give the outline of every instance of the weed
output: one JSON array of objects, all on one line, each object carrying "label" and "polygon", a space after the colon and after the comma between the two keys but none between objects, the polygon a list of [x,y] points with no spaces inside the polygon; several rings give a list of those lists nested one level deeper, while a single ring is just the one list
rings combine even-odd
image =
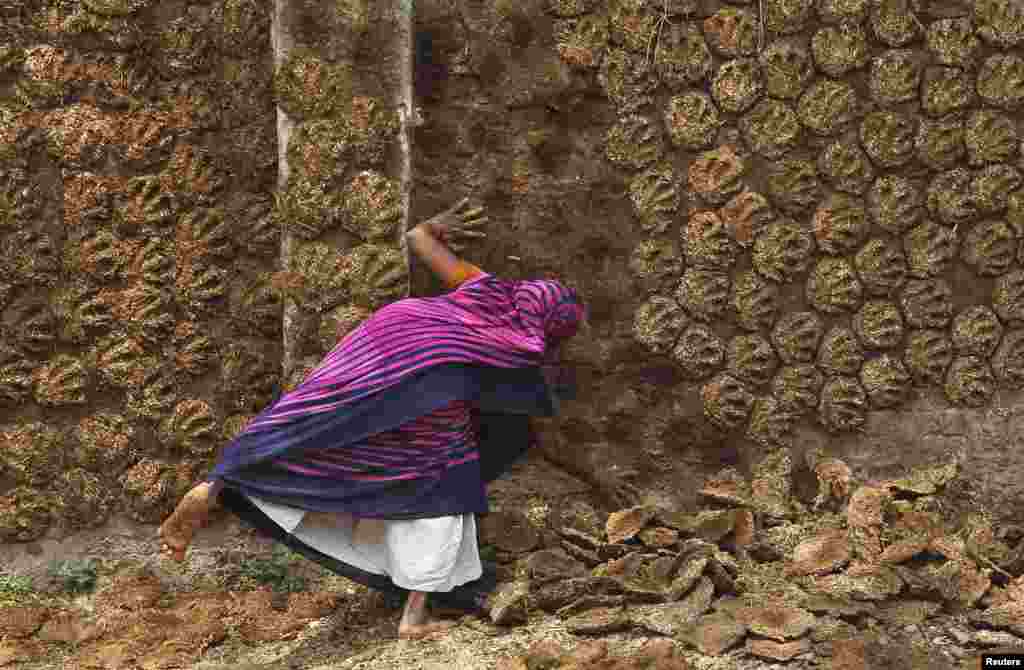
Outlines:
[{"label": "weed", "polygon": [[74,594],[86,593],[91,591],[95,588],[99,563],[96,559],[73,559],[62,561],[54,561],[49,568],[50,575],[59,580],[64,591]]},{"label": "weed", "polygon": [[241,566],[241,573],[243,577],[248,578],[260,584],[270,585],[276,592],[295,592],[304,590],[306,586],[306,579],[300,576],[287,574],[294,559],[295,554],[283,546],[276,546],[270,558],[254,558]]},{"label": "weed", "polygon": [[12,604],[20,602],[34,594],[34,589],[31,577],[4,574],[0,574],[0,604]]}]

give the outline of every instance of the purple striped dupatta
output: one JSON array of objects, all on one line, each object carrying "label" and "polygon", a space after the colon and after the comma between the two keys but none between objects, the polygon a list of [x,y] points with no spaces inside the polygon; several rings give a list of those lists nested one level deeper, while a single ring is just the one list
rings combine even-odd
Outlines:
[{"label": "purple striped dupatta", "polygon": [[[485,273],[440,297],[403,299],[380,309],[342,340],[296,389],[286,394],[252,420],[245,430],[227,445],[209,478],[248,494],[310,510],[348,512],[358,516],[385,518],[417,518],[486,511],[484,481],[500,474],[494,463],[508,463],[510,453],[524,450],[527,444],[513,444],[493,430],[488,443],[503,453],[485,454],[487,445],[465,447],[482,452],[438,473],[436,469],[415,471],[415,461],[405,464],[399,477],[381,470],[366,448],[370,438],[462,400],[497,421],[507,415],[553,414],[553,407],[540,368],[554,345],[574,332],[584,312],[573,290],[555,281],[504,281]],[[303,451],[343,453],[347,463],[366,464],[348,476],[333,470],[330,477],[304,476],[273,465],[280,459],[301,464]]]}]

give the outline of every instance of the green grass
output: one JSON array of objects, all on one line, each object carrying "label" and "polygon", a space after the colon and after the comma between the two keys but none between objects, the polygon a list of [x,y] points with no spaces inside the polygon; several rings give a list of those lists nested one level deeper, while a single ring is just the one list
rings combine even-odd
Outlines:
[{"label": "green grass", "polygon": [[36,594],[31,577],[23,576],[0,574],[0,605],[11,605],[20,603]]},{"label": "green grass", "polygon": [[71,594],[79,594],[91,592],[96,585],[99,562],[95,559],[73,559],[62,561],[54,561],[49,568],[50,575],[59,581],[64,591]]},{"label": "green grass", "polygon": [[289,574],[289,570],[297,555],[281,545],[276,545],[270,558],[253,558],[242,565],[240,571],[242,576],[264,585],[270,585],[276,592],[291,592],[304,591],[307,585],[305,578],[298,575]]}]

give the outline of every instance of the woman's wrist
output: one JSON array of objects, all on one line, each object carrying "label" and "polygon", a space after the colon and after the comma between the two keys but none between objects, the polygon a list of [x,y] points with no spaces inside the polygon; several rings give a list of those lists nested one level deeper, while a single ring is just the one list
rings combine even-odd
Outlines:
[{"label": "woman's wrist", "polygon": [[418,234],[425,234],[441,242],[444,242],[445,235],[443,230],[433,222],[428,220],[420,223],[411,230],[410,233],[418,231]]},{"label": "woman's wrist", "polygon": [[416,234],[427,234],[434,237],[438,236],[432,228],[429,221],[423,221],[412,228],[405,234],[409,235]]}]

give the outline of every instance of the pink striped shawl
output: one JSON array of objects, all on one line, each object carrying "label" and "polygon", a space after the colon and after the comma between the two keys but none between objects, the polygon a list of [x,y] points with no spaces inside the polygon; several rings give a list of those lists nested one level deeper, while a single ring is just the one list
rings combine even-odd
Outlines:
[{"label": "pink striped shawl", "polygon": [[247,432],[269,429],[310,413],[328,412],[388,388],[421,369],[445,363],[465,363],[512,368],[542,365],[546,353],[560,341],[574,333],[585,312],[574,290],[553,280],[509,281],[484,274],[439,297],[404,299],[381,308],[340,342],[296,389],[284,395],[271,411],[260,414],[247,428]]}]

